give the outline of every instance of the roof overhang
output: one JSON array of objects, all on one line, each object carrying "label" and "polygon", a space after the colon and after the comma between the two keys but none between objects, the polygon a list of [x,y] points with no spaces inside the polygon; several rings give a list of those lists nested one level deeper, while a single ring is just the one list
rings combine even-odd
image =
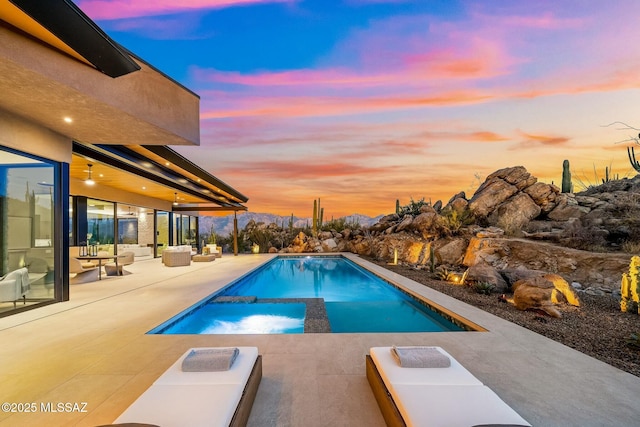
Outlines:
[{"label": "roof overhang", "polygon": [[140,69],[139,65],[76,6],[73,2],[65,0],[0,0],[0,18],[30,35],[82,61],[86,62],[110,77],[118,77]]},{"label": "roof overhang", "polygon": [[[126,146],[101,145],[97,146],[74,142],[73,147],[74,155],[84,159],[80,164],[72,164],[70,175],[77,179],[84,179],[86,175],[86,165],[98,163],[112,168],[105,184],[114,188],[147,196],[148,190],[141,190],[142,186],[133,185],[133,180],[145,180],[156,187],[154,196],[171,202],[177,192],[180,203],[172,210],[193,212],[206,211],[230,211],[247,210],[243,203],[247,202],[248,198],[234,189],[169,148],[165,147]],[[157,190],[160,186],[165,190]]]},{"label": "roof overhang", "polygon": [[[138,145],[200,145],[199,99],[197,95],[130,53],[109,38],[69,0],[0,0],[0,107],[76,141],[99,144]],[[66,116],[72,123],[64,122]]]}]

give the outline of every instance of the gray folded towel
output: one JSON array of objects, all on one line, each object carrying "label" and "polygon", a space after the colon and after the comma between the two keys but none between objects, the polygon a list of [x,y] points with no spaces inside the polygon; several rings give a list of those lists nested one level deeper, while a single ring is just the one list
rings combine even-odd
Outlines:
[{"label": "gray folded towel", "polygon": [[238,348],[212,348],[208,349],[192,349],[182,362],[182,371],[189,372],[222,371],[229,370],[233,364],[239,353]]},{"label": "gray folded towel", "polygon": [[445,368],[450,367],[451,363],[450,358],[446,355],[441,353],[437,348],[420,346],[408,347],[399,347],[393,346],[391,352],[401,367],[412,368]]}]

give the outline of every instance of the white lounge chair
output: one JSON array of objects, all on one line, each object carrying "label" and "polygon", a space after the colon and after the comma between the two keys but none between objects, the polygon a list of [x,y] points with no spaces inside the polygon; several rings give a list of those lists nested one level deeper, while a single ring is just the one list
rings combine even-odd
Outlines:
[{"label": "white lounge chair", "polygon": [[30,286],[28,272],[27,268],[21,268],[10,272],[0,279],[0,301],[5,302],[13,302],[15,309],[16,307],[16,302],[21,299],[26,305],[26,294],[29,290]]},{"label": "white lounge chair", "polygon": [[256,347],[238,347],[239,355],[228,371],[203,372],[185,372],[181,370],[182,362],[192,349],[189,350],[155,381],[152,386],[148,389],[116,419],[113,423],[135,423],[156,424],[163,427],[246,426],[262,375],[262,359]]},{"label": "white lounge chair", "polygon": [[446,368],[401,368],[391,353],[391,347],[374,347],[366,357],[366,374],[375,397],[388,426],[421,426],[446,427],[492,425],[532,426],[485,385],[440,347],[434,347],[451,359],[451,366]]}]

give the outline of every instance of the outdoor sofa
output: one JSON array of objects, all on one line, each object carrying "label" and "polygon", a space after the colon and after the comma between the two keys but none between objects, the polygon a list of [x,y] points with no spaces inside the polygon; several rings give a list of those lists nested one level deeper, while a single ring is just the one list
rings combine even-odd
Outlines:
[{"label": "outdoor sofa", "polygon": [[217,348],[196,348],[188,350],[170,367],[135,401],[115,420],[114,424],[129,423],[151,424],[165,427],[246,426],[262,375],[262,356],[258,354],[258,347],[238,347],[238,355],[229,370],[190,372],[183,371],[183,361],[193,351],[215,349]]},{"label": "outdoor sofa", "polygon": [[443,349],[439,347],[431,347],[450,359],[450,367],[435,367],[415,368],[401,367],[391,353],[392,347],[372,347],[366,358],[366,375],[384,418],[388,426],[452,427],[465,426],[532,426],[488,388]]},{"label": "outdoor sofa", "polygon": [[162,261],[164,265],[169,267],[182,266],[186,266],[190,265],[191,261],[191,257],[194,253],[190,245],[182,245],[180,246],[170,246],[163,250],[162,255]]}]

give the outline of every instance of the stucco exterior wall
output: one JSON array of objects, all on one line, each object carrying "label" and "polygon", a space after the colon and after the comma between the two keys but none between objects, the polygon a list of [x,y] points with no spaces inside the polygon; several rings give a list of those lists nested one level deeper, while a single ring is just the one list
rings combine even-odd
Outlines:
[{"label": "stucco exterior wall", "polygon": [[47,128],[8,112],[0,109],[0,145],[4,146],[46,158],[61,162],[70,163],[72,152],[72,142],[69,138],[54,132]]}]

